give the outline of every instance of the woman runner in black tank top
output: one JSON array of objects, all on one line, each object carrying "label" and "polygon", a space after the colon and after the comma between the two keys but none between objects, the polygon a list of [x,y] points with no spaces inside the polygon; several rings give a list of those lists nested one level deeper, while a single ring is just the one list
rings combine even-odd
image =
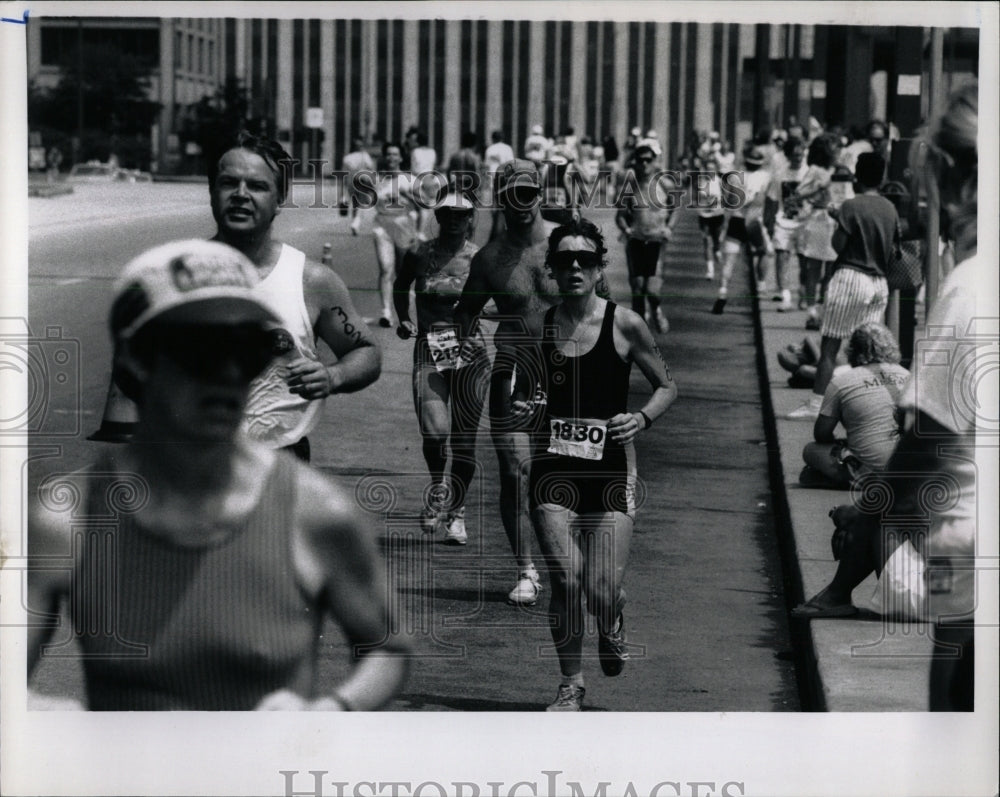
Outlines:
[{"label": "woman runner in black tank top", "polygon": [[[550,627],[563,674],[556,699],[548,710],[581,710],[584,693],[582,673],[583,601],[597,620],[599,632],[598,651],[604,674],[619,675],[627,658],[622,611],[625,598],[621,588],[634,519],[636,489],[633,438],[668,408],[676,396],[676,388],[649,330],[639,314],[596,296],[595,288],[602,277],[606,250],[600,230],[582,218],[555,229],[549,239],[548,263],[564,300],[532,323],[542,340],[533,358],[518,364],[519,379],[512,408],[515,418],[540,421],[534,441],[529,482],[530,513],[551,580]],[[653,388],[651,397],[638,413],[626,411],[631,363],[636,363]]]}]

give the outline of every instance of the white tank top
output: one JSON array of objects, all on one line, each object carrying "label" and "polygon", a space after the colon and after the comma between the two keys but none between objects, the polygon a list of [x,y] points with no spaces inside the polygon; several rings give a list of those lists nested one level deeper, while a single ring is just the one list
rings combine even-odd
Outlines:
[{"label": "white tank top", "polygon": [[244,430],[248,436],[270,448],[280,448],[296,443],[317,425],[324,400],[309,400],[289,392],[286,382],[289,364],[300,358],[318,361],[314,335],[303,293],[304,253],[283,243],[281,254],[275,266],[255,289],[264,295],[283,323],[272,330],[275,356],[270,365],[251,383],[244,421]]}]

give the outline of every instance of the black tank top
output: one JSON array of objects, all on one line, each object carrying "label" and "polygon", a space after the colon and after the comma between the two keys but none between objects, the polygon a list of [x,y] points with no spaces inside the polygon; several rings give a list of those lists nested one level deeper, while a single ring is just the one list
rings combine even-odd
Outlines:
[{"label": "black tank top", "polygon": [[568,356],[556,348],[555,341],[556,328],[554,318],[556,307],[550,308],[545,315],[542,347],[542,356],[546,371],[547,415],[556,417],[587,419],[609,419],[615,415],[626,411],[631,363],[623,361],[614,347],[613,328],[616,305],[608,300],[599,337],[594,346],[584,355],[577,357]]}]

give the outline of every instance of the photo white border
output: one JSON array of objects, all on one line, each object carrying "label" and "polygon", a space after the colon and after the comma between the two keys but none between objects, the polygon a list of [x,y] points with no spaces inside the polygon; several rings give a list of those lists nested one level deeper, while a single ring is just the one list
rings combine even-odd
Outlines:
[{"label": "photo white border", "polygon": [[[514,713],[252,714],[141,713],[113,714],[24,711],[24,632],[2,627],[0,776],[3,794],[208,794],[283,795],[282,770],[297,770],[296,790],[311,791],[310,770],[326,770],[324,794],[337,794],[332,782],[473,782],[489,795],[489,782],[503,782],[503,795],[518,781],[537,782],[541,796],[549,771],[560,771],[556,782],[578,781],[588,795],[604,780],[610,796],[624,792],[630,782],[640,796],[661,782],[703,782],[743,784],[733,795],[958,795],[997,792],[997,626],[977,627],[977,713],[968,715],[927,714],[593,713],[570,717]],[[787,22],[980,27],[980,173],[980,252],[997,264],[997,163],[998,7],[995,3],[672,3],[542,2],[322,3],[171,3],[141,4],[48,2],[0,4],[3,17],[40,16],[175,16],[321,18],[656,19],[664,21]],[[6,23],[0,26],[0,156],[1,317],[27,316],[26,124],[24,28]],[[0,509],[6,554],[16,556],[25,486],[18,484],[24,452],[0,439]],[[18,587],[6,572],[0,586],[0,607],[7,623],[20,605]],[[995,451],[985,452],[987,473],[996,473]]]}]

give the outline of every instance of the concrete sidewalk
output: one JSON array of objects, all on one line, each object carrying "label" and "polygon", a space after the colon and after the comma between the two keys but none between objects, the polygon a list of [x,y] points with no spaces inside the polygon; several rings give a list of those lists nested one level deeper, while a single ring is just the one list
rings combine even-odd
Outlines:
[{"label": "concrete sidewalk", "polygon": [[[926,711],[932,641],[930,624],[895,622],[876,613],[870,599],[877,583],[873,575],[855,590],[852,601],[861,611],[853,618],[791,620],[800,624],[800,641],[812,647],[815,701],[830,711]],[[818,341],[819,333],[805,331],[805,312],[777,313],[777,305],[766,293],[759,302],[762,352],[765,362],[780,461],[777,490],[782,490],[787,501],[789,530],[788,563],[797,568],[804,598],[812,597],[830,581],[836,569],[829,544],[834,525],[828,514],[833,507],[851,501],[848,491],[802,488],[797,482],[803,463],[801,453],[805,444],[812,440],[812,422],[786,420],[784,416],[808,398],[809,390],[790,388],[787,383],[788,374],[776,360],[777,352],[809,335]],[[781,496],[775,495],[776,506]]]}]

